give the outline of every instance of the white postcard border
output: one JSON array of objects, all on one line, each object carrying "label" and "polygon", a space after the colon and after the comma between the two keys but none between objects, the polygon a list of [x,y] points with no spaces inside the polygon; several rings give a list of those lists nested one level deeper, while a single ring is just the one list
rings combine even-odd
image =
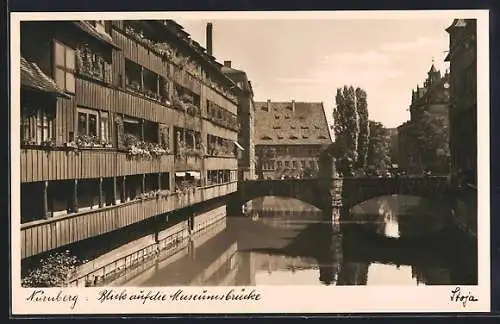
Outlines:
[{"label": "white postcard border", "polygon": [[[334,12],[317,11],[303,12],[117,12],[99,13],[84,12],[30,13],[11,13],[10,33],[11,37],[11,139],[11,210],[12,314],[87,314],[168,313],[181,314],[206,313],[326,313],[389,312],[490,312],[490,262],[489,125],[489,14],[488,10],[443,10],[439,11],[356,11]],[[107,288],[56,288],[44,289],[45,294],[56,295],[61,291],[63,295],[78,295],[78,301],[72,309],[71,302],[51,303],[27,303],[26,299],[35,289],[20,288],[20,202],[20,142],[19,133],[20,67],[20,42],[19,38],[20,20],[140,19],[164,19],[165,15],[173,19],[333,19],[377,19],[400,18],[427,19],[434,17],[450,17],[450,25],[454,18],[477,18],[477,31],[478,122],[478,186],[479,190],[478,207],[478,286],[461,286],[462,293],[474,295],[479,300],[465,305],[450,301],[452,286],[403,287],[399,286],[362,287],[356,286],[296,287],[291,286],[281,287],[268,286],[244,287],[247,292],[253,290],[261,297],[256,301],[174,301],[168,298],[164,301],[149,301],[144,304],[129,299],[102,303],[98,301],[99,293]],[[186,293],[201,293],[204,289],[211,293],[227,293],[233,289],[238,292],[243,287],[170,287],[160,288],[114,287],[115,292],[126,290],[128,295],[151,291],[164,293],[168,296],[181,289]]]}]

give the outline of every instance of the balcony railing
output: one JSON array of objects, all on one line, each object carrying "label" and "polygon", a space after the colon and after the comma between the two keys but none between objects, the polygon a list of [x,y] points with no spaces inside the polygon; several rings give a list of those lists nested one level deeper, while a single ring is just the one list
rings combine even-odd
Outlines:
[{"label": "balcony railing", "polygon": [[179,192],[136,200],[92,210],[30,222],[21,225],[21,257],[25,258],[72,243],[106,233],[150,218],[154,216],[189,206],[218,197],[229,195],[237,190],[237,181],[223,184],[198,188],[184,192]]},{"label": "balcony railing", "polygon": [[59,150],[47,150],[36,148],[23,148],[21,151],[21,182],[27,182],[89,178],[109,177],[148,173],[153,173],[170,172],[174,163],[174,159],[172,155],[163,155],[146,159],[141,159],[131,156],[129,152],[119,151],[115,149],[101,148],[82,149],[75,151],[71,149]]}]

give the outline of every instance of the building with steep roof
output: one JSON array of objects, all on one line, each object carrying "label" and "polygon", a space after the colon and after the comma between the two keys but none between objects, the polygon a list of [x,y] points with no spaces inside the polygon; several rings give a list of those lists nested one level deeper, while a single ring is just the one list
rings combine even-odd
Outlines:
[{"label": "building with steep roof", "polygon": [[418,85],[412,92],[411,104],[409,108],[410,114],[410,120],[404,123],[398,127],[399,165],[400,169],[410,174],[421,174],[426,171],[430,171],[434,173],[444,174],[448,173],[449,167],[449,158],[427,157],[423,156],[418,147],[415,130],[417,127],[421,127],[421,122],[425,118],[443,121],[443,127],[448,127],[448,117],[449,91],[448,87],[449,73],[447,72],[442,76],[440,71],[436,69],[433,62],[428,72],[422,88]]},{"label": "building with steep roof", "polygon": [[102,235],[126,229],[131,232],[143,223],[157,229],[168,225],[168,214],[175,212],[176,219],[193,231],[200,228],[195,224],[209,225],[204,217],[214,220],[215,215],[226,214],[224,198],[237,190],[238,97],[235,92],[236,84],[221,71],[222,66],[211,54],[211,43],[205,50],[185,32],[180,25],[170,20],[114,20],[110,21],[22,21],[20,31],[21,66],[20,157],[20,185],[21,257],[26,264],[51,251],[73,247],[88,239],[108,248],[110,244]]},{"label": "building with steep roof", "polygon": [[329,130],[323,104],[319,102],[297,102],[293,100],[288,102],[273,102],[267,99],[267,102],[256,102],[255,123],[255,140],[257,160],[257,173],[262,178],[268,178],[277,179],[291,177],[311,177],[317,175],[320,151],[332,143],[332,139]]},{"label": "building with steep roof", "polygon": [[224,74],[234,82],[237,86],[234,90],[238,98],[238,113],[237,111],[239,126],[238,139],[238,143],[244,146],[239,150],[238,161],[238,180],[251,180],[255,179],[255,161],[254,126],[255,110],[254,95],[251,83],[245,71],[233,68],[231,65],[231,61],[224,61],[224,66],[220,69]]}]

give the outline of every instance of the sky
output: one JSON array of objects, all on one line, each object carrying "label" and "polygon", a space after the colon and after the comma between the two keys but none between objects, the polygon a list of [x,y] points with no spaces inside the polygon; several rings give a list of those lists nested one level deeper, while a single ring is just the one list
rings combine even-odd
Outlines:
[{"label": "sky", "polygon": [[[359,19],[257,20],[210,20],[213,24],[213,54],[219,62],[230,59],[233,67],[245,71],[252,83],[255,101],[292,101],[306,101],[323,102],[329,123],[333,123],[332,113],[334,109],[336,88],[346,85],[358,86],[366,90],[370,120],[380,121],[387,127],[396,127],[409,119],[409,107],[412,89],[422,85],[432,64],[444,74],[447,66],[444,61],[450,40],[445,29],[452,24],[453,18],[394,18],[390,19]],[[205,46],[205,28],[208,20],[177,20],[194,40]]]}]

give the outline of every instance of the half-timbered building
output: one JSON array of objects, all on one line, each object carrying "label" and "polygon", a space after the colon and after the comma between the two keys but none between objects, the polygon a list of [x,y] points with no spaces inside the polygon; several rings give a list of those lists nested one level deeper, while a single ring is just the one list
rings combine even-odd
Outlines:
[{"label": "half-timbered building", "polygon": [[234,83],[222,73],[220,64],[185,32],[180,25],[170,20],[152,21],[31,21],[21,23],[21,253],[23,259],[128,226],[156,216],[226,196],[237,190],[237,140],[238,136],[237,99],[232,90]]}]

